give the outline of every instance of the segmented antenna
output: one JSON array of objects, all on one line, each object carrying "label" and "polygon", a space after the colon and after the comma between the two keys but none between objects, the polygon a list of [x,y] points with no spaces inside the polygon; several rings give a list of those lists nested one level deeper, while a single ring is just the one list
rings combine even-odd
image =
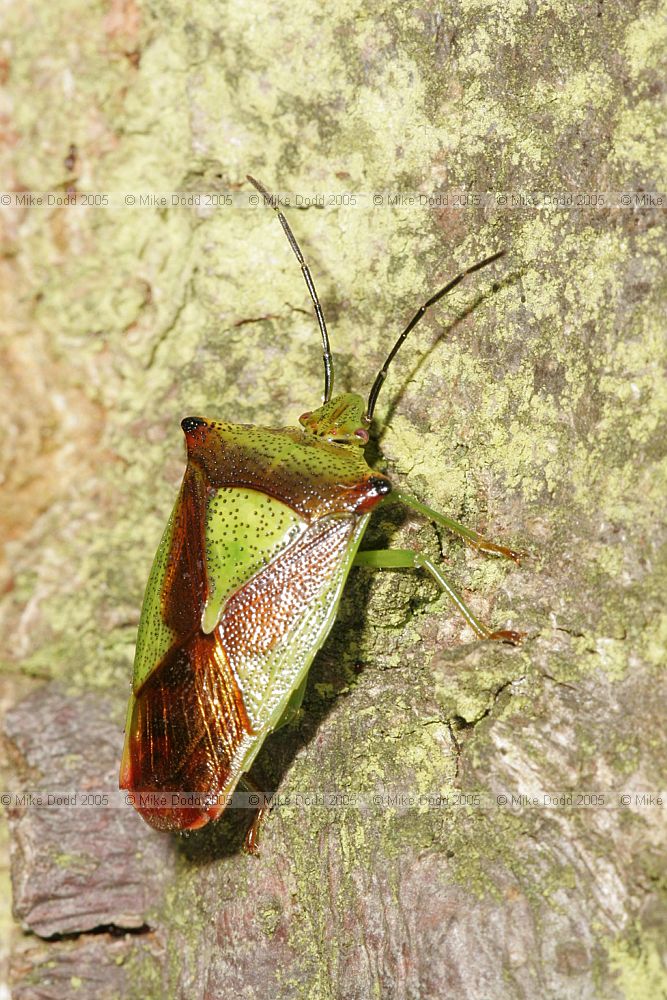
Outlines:
[{"label": "segmented antenna", "polygon": [[364,421],[371,422],[379,393],[387,375],[389,366],[409,334],[422,318],[428,309],[436,303],[457,285],[468,275],[495,261],[504,255],[505,251],[501,250],[459,273],[434,295],[421,306],[398,338],[376,378],[372,386],[369,396],[368,404]]},{"label": "segmented antenna", "polygon": [[302,273],[313,303],[322,338],[323,348],[324,376],[324,403],[330,402],[333,386],[333,362],[327,329],[324,317],[311,274],[295,237],[284,215],[278,207],[277,199],[269,193],[263,185],[250,175],[245,176],[264,198],[265,202],[272,207],[277,214],[283,229],[293,251],[301,267]]}]

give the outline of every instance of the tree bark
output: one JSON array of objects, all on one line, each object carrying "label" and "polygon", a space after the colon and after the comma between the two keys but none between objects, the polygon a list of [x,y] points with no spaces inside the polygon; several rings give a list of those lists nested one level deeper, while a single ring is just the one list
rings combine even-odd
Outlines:
[{"label": "tree bark", "polygon": [[[5,14],[7,109],[3,166],[5,253],[0,261],[5,331],[1,379],[9,394],[3,462],[7,548],[0,619],[3,640],[6,776],[14,916],[11,980],[15,1000],[58,997],[447,998],[497,1000],[654,997],[665,991],[665,647],[667,428],[665,301],[664,5],[654,0],[636,10],[618,0],[567,8],[560,4],[391,8],[274,3],[173,6],[114,0],[105,12],[73,1],[60,7],[9,5]],[[247,815],[233,810],[199,832],[179,838],[150,830],[116,791],[123,725],[142,590],[183,469],[179,420],[192,413],[279,428],[319,405],[322,383],[319,334],[298,266],[271,211],[246,206],[247,172],[291,200],[286,212],[310,266],[331,329],[337,390],[367,392],[395,338],[421,304],[457,271],[502,248],[507,255],[435,305],[400,352],[381,394],[370,458],[406,493],[527,554],[520,566],[479,555],[418,516],[383,507],[366,536],[367,547],[417,548],[441,564],[483,621],[527,633],[520,648],[477,640],[431,582],[419,573],[352,571],[336,626],[313,665],[301,719],[267,740],[252,777],[285,798],[264,824],[259,859],[241,853]],[[353,802],[308,804],[299,793],[345,792]],[[110,201],[72,207],[66,192],[109,193]],[[55,193],[41,205],[17,196],[28,191]],[[66,798],[38,805],[30,793]]]}]

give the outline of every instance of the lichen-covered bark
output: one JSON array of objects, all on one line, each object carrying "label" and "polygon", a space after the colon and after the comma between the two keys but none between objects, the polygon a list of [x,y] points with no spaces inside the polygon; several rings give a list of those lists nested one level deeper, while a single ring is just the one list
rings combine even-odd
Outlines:
[{"label": "lichen-covered bark", "polygon": [[[79,997],[510,998],[645,998],[665,991],[665,807],[637,797],[664,787],[667,747],[664,736],[667,441],[664,200],[658,206],[468,207],[377,206],[361,204],[291,212],[290,219],[307,255],[332,329],[338,389],[367,390],[396,333],[425,298],[458,269],[503,246],[508,256],[438,305],[406,346],[379,399],[377,464],[420,499],[528,552],[521,568],[483,558],[417,518],[386,508],[372,527],[368,544],[418,548],[441,560],[484,620],[528,632],[522,648],[477,643],[428,581],[411,573],[353,573],[338,623],[313,668],[302,722],[270,739],[255,776],[279,791],[327,789],[449,795],[450,807],[277,808],[265,826],[260,860],[242,855],[238,814],[178,842],[149,831],[134,814],[12,808],[16,997]],[[106,6],[6,4],[3,31],[4,190],[237,191],[249,171],[284,192],[652,192],[666,189],[664,3],[461,3],[380,8],[361,0],[324,8],[313,2],[146,4],[113,0]],[[305,287],[272,212],[237,208],[152,210],[123,204],[105,208],[3,208],[1,380],[11,402],[3,433],[4,531],[9,540],[0,613],[6,693],[30,695],[6,719],[7,783],[14,789],[113,786],[142,589],[183,467],[179,419],[190,413],[279,427],[319,403],[322,379],[318,338]]]}]

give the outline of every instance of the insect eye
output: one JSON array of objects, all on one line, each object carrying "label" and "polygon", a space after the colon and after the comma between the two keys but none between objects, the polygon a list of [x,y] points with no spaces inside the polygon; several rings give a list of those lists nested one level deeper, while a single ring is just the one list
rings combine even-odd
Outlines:
[{"label": "insect eye", "polygon": [[299,422],[303,423],[309,419],[312,415],[312,411],[305,411],[299,418]]},{"label": "insect eye", "polygon": [[360,438],[363,443],[367,443],[369,439],[369,433],[364,429],[360,428],[354,431],[354,435]]}]

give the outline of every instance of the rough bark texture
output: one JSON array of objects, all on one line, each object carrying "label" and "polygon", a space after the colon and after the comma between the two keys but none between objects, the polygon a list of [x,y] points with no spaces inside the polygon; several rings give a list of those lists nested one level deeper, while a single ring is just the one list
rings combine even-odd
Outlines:
[{"label": "rough bark texture", "polygon": [[[241,854],[242,817],[235,813],[182,840],[150,831],[129,808],[9,809],[15,920],[13,975],[15,997],[399,998],[641,1000],[666,991],[665,806],[640,797],[661,792],[667,760],[664,726],[667,558],[667,427],[664,206],[524,208],[377,206],[367,203],[290,213],[332,326],[338,388],[366,390],[396,333],[422,300],[457,269],[503,246],[508,257],[437,306],[407,346],[379,401],[376,462],[418,498],[530,553],[521,568],[478,556],[420,519],[387,508],[370,531],[369,545],[414,546],[441,560],[482,618],[529,633],[521,649],[476,642],[429,581],[414,573],[353,573],[336,627],[313,668],[302,720],[267,742],[254,776],[282,792],[320,788],[449,796],[450,807],[279,808],[268,818],[259,860]],[[107,7],[70,2],[5,5],[2,62],[6,85],[2,187],[10,190],[181,191],[236,189],[249,171],[282,192],[633,192],[665,190],[665,4],[517,2],[378,7],[363,0],[324,8],[315,1],[165,5],[112,0]],[[13,791],[114,791],[140,598],[183,466],[179,419],[191,413],[280,427],[319,402],[322,382],[316,329],[300,274],[272,213],[239,209],[11,207],[4,210],[2,381],[11,397],[3,428],[4,532],[10,539],[0,615],[6,681],[3,699],[28,694],[6,718],[7,783]],[[544,807],[544,794],[573,799]]]}]

